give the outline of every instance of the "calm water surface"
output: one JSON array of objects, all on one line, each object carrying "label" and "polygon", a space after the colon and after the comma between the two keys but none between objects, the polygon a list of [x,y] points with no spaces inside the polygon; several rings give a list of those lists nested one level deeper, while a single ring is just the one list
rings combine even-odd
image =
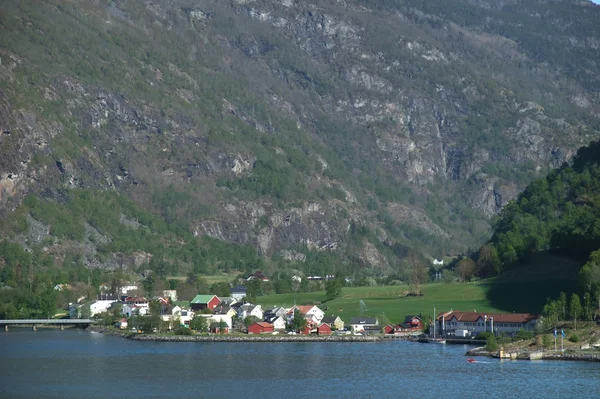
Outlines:
[{"label": "calm water surface", "polygon": [[402,341],[375,343],[162,343],[140,342],[76,330],[61,331],[51,330],[40,331],[14,330],[0,333],[0,398],[239,398],[243,397],[292,398],[334,398],[338,397],[387,398],[600,398],[600,363],[543,361],[535,362],[499,361],[481,358],[482,363],[466,363],[465,346],[409,343]]}]

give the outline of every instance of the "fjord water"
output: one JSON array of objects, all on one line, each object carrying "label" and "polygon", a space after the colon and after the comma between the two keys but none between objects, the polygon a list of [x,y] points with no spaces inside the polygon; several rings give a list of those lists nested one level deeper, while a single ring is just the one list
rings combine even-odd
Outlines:
[{"label": "fjord water", "polygon": [[78,330],[61,331],[53,330],[0,332],[0,398],[238,398],[245,397],[312,398],[317,397],[418,398],[457,397],[478,398],[600,398],[600,363],[544,361],[504,361],[482,358],[480,363],[469,364],[464,356],[467,346],[410,343],[403,341],[371,343],[168,343],[140,342]]}]

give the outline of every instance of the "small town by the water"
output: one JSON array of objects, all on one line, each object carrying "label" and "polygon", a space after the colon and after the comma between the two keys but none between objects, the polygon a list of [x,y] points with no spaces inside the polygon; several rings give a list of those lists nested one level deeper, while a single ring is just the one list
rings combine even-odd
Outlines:
[{"label": "small town by the water", "polygon": [[295,398],[334,397],[411,398],[511,397],[600,398],[600,0],[7,0],[0,2],[0,399],[125,398],[129,399],[278,397]]}]

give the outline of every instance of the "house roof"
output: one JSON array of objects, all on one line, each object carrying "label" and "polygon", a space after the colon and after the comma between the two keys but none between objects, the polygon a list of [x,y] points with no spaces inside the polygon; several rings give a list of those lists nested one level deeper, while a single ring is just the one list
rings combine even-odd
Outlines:
[{"label": "house roof", "polygon": [[216,297],[215,295],[198,295],[189,303],[194,304],[208,304],[212,299]]},{"label": "house roof", "polygon": [[126,297],[125,300],[125,302],[148,302],[148,300],[146,298],[142,297]]},{"label": "house roof", "polygon": [[233,294],[235,293],[240,294],[246,294],[247,290],[248,289],[244,286],[237,286],[239,287],[230,288],[230,293]]},{"label": "house roof", "polygon": [[413,319],[416,318],[420,320],[422,319],[418,316],[416,316],[408,315],[410,316],[406,316],[404,320],[404,323],[408,323],[412,322]]},{"label": "house roof", "polygon": [[246,303],[239,307],[239,309],[244,310],[250,312],[255,309],[255,308],[260,305],[249,304],[251,303]]},{"label": "house roof", "polygon": [[519,313],[497,314],[491,313],[469,312],[457,312],[454,311],[440,314],[439,319],[443,317],[445,321],[449,321],[455,318],[459,321],[464,322],[474,322],[480,319],[485,319],[485,315],[489,319],[493,317],[494,322],[505,323],[528,323],[529,321],[537,319],[539,316],[534,314],[524,313]]},{"label": "house roof", "polygon": [[357,324],[355,325],[364,324],[369,324],[374,325],[378,323],[377,318],[369,317],[354,317],[353,319],[352,317],[350,324]]},{"label": "house roof", "polygon": [[237,302],[237,300],[231,297],[218,297],[222,304],[230,305],[236,302]]},{"label": "house roof", "polygon": [[256,325],[257,325],[263,328],[269,328],[274,326],[270,323],[266,322],[257,322],[253,324]]},{"label": "house roof", "polygon": [[330,315],[328,316],[324,316],[324,318],[322,320],[323,323],[327,323],[330,324],[335,323],[335,322],[339,317],[340,316]]},{"label": "house roof", "polygon": [[320,310],[316,305],[302,305],[298,306],[293,306],[292,309],[291,307],[287,313],[289,315],[293,314],[294,313],[296,309],[303,313],[305,315],[315,307]]}]

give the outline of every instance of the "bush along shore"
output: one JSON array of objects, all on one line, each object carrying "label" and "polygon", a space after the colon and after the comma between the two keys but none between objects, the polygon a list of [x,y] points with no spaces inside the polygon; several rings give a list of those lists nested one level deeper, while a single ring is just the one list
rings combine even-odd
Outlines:
[{"label": "bush along shore", "polygon": [[375,336],[361,336],[347,335],[343,336],[331,335],[327,336],[323,335],[289,335],[285,334],[279,335],[235,335],[225,334],[221,335],[217,334],[213,335],[185,335],[163,334],[158,333],[150,334],[132,333],[109,328],[103,328],[95,326],[89,328],[90,331],[116,336],[139,341],[170,342],[373,342],[380,341],[382,338]]}]

